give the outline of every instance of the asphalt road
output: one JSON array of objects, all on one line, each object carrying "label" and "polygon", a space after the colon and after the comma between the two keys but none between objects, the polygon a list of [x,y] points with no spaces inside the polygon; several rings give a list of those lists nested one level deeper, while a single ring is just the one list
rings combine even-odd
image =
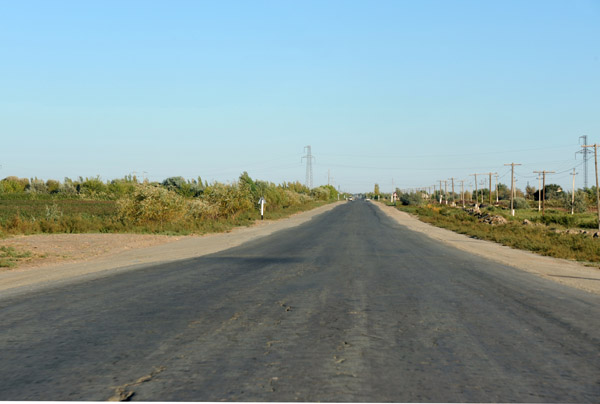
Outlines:
[{"label": "asphalt road", "polygon": [[151,401],[300,401],[492,402],[600,402],[600,298],[433,242],[395,223],[369,203],[358,201],[344,204],[300,226],[213,255],[134,270],[0,299],[0,400],[104,400],[116,398]]}]

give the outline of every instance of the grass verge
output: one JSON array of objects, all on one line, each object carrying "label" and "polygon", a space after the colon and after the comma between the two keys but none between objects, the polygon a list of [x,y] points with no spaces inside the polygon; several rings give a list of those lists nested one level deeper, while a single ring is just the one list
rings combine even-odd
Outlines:
[{"label": "grass verge", "polygon": [[597,267],[600,262],[600,240],[585,234],[570,234],[559,231],[563,225],[552,222],[554,225],[547,225],[541,220],[536,220],[537,224],[533,225],[523,225],[521,220],[512,217],[505,212],[492,209],[489,213],[503,216],[509,221],[505,224],[493,225],[481,222],[477,217],[460,208],[429,206],[397,206],[398,209],[414,215],[424,222],[476,238],[492,241],[515,248],[534,252],[542,255],[590,263]]}]

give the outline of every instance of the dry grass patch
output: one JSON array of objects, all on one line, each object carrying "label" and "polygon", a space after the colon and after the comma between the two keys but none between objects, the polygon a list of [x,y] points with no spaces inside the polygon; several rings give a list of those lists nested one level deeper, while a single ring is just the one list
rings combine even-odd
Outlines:
[{"label": "dry grass patch", "polygon": [[14,247],[6,246],[0,246],[0,268],[11,268],[16,267],[18,262],[26,258],[30,258],[33,254],[29,251],[17,251]]}]

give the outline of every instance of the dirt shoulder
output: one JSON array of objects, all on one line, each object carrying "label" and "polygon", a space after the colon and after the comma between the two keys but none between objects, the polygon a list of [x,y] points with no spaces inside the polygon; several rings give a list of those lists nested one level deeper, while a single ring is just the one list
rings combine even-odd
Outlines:
[{"label": "dirt shoulder", "polygon": [[596,294],[600,294],[600,270],[585,266],[577,262],[538,255],[530,252],[515,249],[488,241],[476,239],[425,223],[407,213],[379,203],[373,203],[388,216],[400,224],[414,231],[418,231],[434,239],[467,252],[478,255],[515,268],[532,273],[547,279]]},{"label": "dirt shoulder", "polygon": [[173,242],[188,238],[187,236],[174,236],[139,234],[104,234],[95,233],[91,234],[40,234],[25,236],[16,236],[0,241],[0,246],[12,247],[19,252],[30,252],[31,256],[20,260],[15,268],[2,268],[0,271],[26,270],[46,266],[68,263],[88,261],[105,256],[114,255],[129,250],[149,247]]},{"label": "dirt shoulder", "polygon": [[0,241],[0,246],[8,246],[20,250],[33,251],[32,258],[22,263],[15,269],[0,269],[0,293],[5,293],[10,290],[22,290],[84,276],[92,276],[100,272],[111,271],[162,262],[191,258],[218,252],[273,233],[279,230],[297,226],[312,219],[316,215],[326,212],[345,202],[337,202],[308,211],[295,214],[287,218],[275,221],[257,221],[253,226],[236,228],[229,232],[199,236],[167,236],[124,234],[70,234],[21,236]]}]

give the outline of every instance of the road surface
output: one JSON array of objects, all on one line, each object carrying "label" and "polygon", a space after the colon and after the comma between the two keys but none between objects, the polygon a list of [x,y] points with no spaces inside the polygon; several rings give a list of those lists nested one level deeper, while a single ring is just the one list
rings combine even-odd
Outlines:
[{"label": "road surface", "polygon": [[244,401],[509,402],[598,402],[600,398],[600,296],[578,290],[445,246],[393,222],[372,204],[355,200],[320,215],[307,223],[212,255],[101,276],[0,299],[0,400],[77,400]]}]

